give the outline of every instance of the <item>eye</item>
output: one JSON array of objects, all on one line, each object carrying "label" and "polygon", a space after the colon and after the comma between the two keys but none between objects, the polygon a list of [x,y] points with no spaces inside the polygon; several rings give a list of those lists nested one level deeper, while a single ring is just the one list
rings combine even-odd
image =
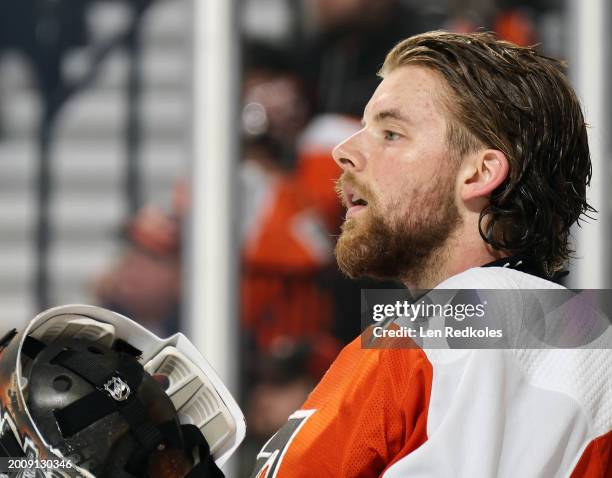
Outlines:
[{"label": "eye", "polygon": [[394,141],[400,138],[400,135],[397,133],[392,131],[386,130],[384,132],[384,139],[388,141]]}]

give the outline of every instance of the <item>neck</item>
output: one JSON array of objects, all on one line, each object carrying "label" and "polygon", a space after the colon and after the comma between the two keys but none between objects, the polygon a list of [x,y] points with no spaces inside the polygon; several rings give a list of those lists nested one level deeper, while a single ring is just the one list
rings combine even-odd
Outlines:
[{"label": "neck", "polygon": [[451,236],[441,248],[432,252],[421,269],[422,273],[418,274],[408,274],[401,279],[405,286],[412,289],[432,289],[445,280],[464,271],[474,267],[478,267],[506,256],[503,252],[494,250],[482,240],[480,236],[467,239],[460,232]]}]

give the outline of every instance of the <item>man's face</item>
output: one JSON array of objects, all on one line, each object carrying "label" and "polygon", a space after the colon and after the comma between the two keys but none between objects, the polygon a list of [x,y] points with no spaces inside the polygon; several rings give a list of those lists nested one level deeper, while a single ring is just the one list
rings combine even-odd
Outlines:
[{"label": "man's face", "polygon": [[348,211],[336,249],[336,255],[340,268],[351,277],[366,275],[375,277],[400,279],[417,285],[426,273],[423,266],[435,264],[436,255],[443,254],[446,241],[461,221],[455,200],[455,181],[460,159],[449,152],[447,141],[447,126],[450,115],[445,109],[442,101],[447,93],[442,78],[436,73],[422,66],[410,65],[395,69],[382,81],[365,109],[362,129],[334,149],[334,158],[344,171],[338,183],[338,191]]}]

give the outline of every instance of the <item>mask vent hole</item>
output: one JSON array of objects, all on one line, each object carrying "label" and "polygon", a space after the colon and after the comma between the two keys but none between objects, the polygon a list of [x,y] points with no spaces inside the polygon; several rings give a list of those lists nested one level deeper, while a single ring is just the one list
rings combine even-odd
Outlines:
[{"label": "mask vent hole", "polygon": [[56,377],[53,382],[53,387],[56,391],[60,392],[64,392],[68,391],[71,387],[72,386],[72,382],[71,378],[65,375],[61,375],[57,377]]}]

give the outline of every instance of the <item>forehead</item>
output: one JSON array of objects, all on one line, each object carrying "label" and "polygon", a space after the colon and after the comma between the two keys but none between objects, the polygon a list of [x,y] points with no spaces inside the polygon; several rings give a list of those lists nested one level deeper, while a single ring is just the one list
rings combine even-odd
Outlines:
[{"label": "forehead", "polygon": [[444,106],[444,100],[448,98],[448,89],[443,78],[439,73],[420,65],[407,65],[396,68],[386,75],[374,93],[364,111],[364,119],[368,121],[382,111],[397,110],[404,116],[416,123],[427,121],[440,121],[445,122],[448,114]]}]

